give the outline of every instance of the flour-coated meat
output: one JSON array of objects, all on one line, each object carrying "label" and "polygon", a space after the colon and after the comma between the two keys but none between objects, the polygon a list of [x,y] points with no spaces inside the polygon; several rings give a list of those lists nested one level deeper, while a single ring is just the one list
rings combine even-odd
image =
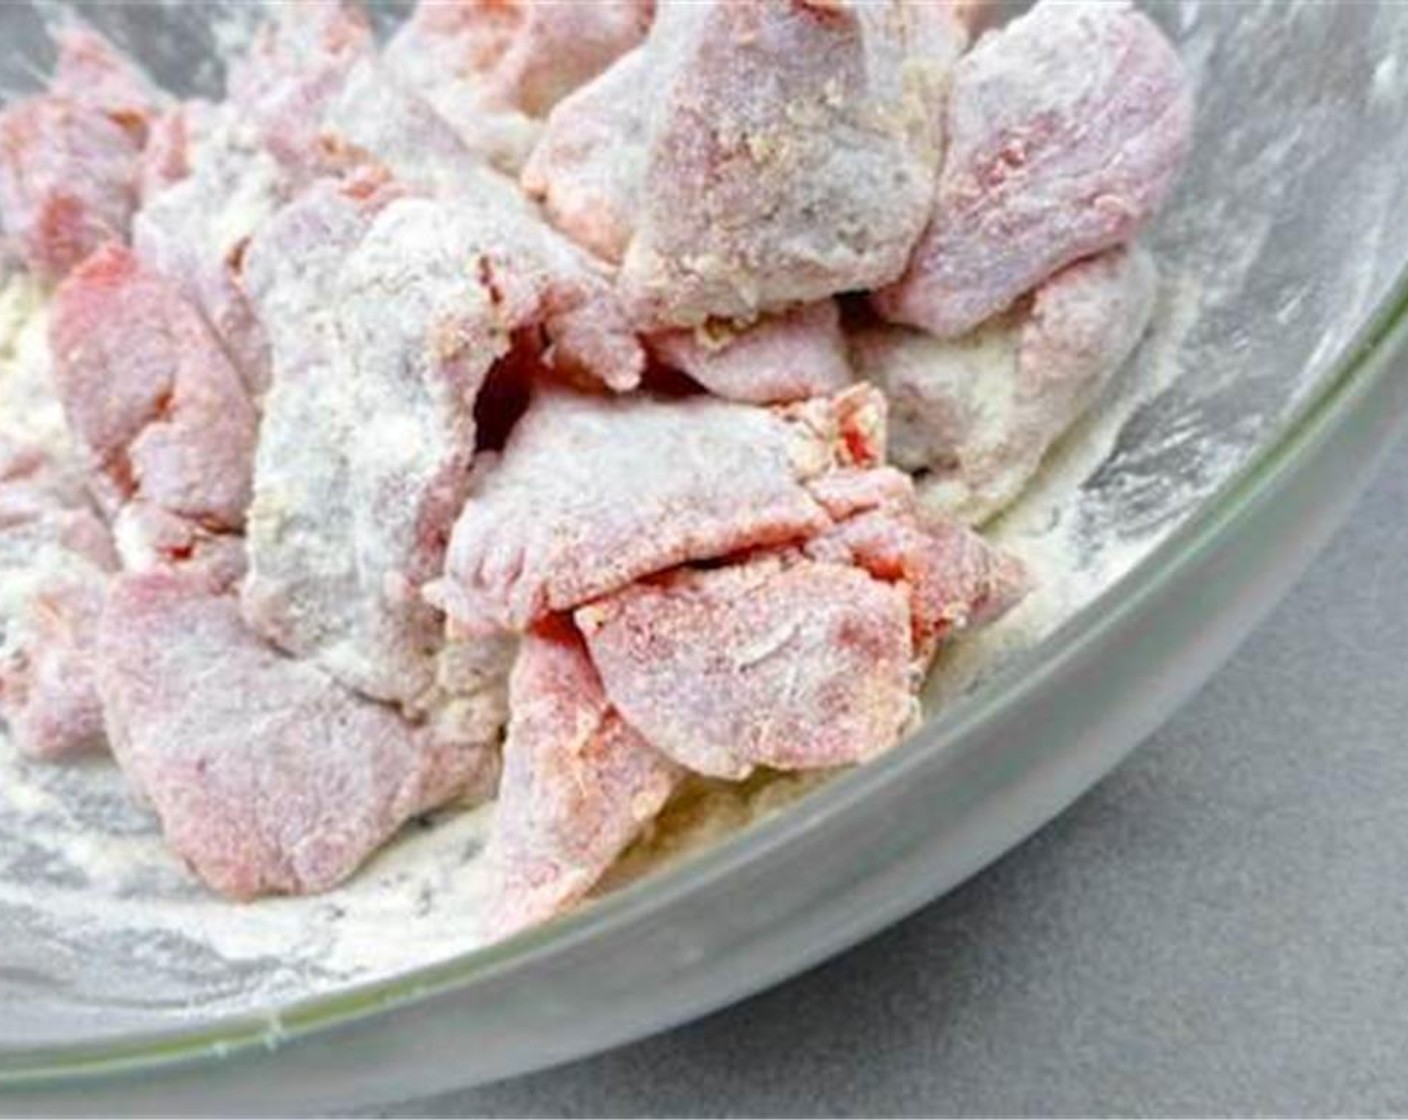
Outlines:
[{"label": "flour-coated meat", "polygon": [[717,569],[679,571],[657,581],[638,584],[579,609],[575,614],[612,704],[648,742],[690,771],[739,780],[759,765],[784,770],[823,768],[860,762],[892,747],[915,712],[913,651],[906,593],[855,567],[803,559],[761,558]]},{"label": "flour-coated meat", "polygon": [[287,658],[260,641],[243,623],[236,601],[173,573],[153,573],[117,579],[104,610],[97,643],[98,680],[112,749],[126,775],[159,816],[168,844],[210,887],[239,900],[272,893],[315,893],[341,882],[412,817],[475,789],[487,760],[483,750],[441,743],[384,706],[357,696],[311,665]]},{"label": "flour-coated meat", "polygon": [[1007,506],[1026,486],[1053,445],[1090,406],[1131,355],[1148,326],[1153,309],[1157,276],[1151,258],[1143,249],[1115,249],[1067,267],[1040,286],[1031,300],[961,337],[947,341],[899,326],[862,331],[851,342],[857,371],[883,388],[891,404],[891,455],[898,466],[919,473],[919,490],[927,507],[979,524]]},{"label": "flour-coated meat", "polygon": [[1073,261],[1130,241],[1165,200],[1190,147],[1193,102],[1178,54],[1152,21],[1126,4],[1042,1],[1029,13],[985,37],[956,66],[948,113],[949,143],[929,225],[901,280],[876,295],[876,305],[887,318],[945,337],[961,336]]},{"label": "flour-coated meat", "polygon": [[566,619],[552,619],[525,637],[510,683],[511,720],[503,752],[503,771],[493,825],[485,856],[492,885],[486,925],[493,935],[502,936],[550,917],[583,897],[626,846],[651,822],[684,773],[625,723],[609,702],[581,638]]}]

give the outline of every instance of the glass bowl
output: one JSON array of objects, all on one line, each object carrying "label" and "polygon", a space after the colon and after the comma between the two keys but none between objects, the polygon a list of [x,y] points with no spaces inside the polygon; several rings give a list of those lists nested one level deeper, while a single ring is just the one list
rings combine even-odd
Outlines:
[{"label": "glass bowl", "polygon": [[[1047,569],[1048,592],[1005,627],[948,655],[932,683],[924,727],[883,759],[839,776],[556,922],[496,946],[466,951],[456,937],[455,869],[474,854],[474,821],[435,821],[373,864],[352,888],[319,899],[229,907],[189,885],[174,866],[125,858],[160,847],[107,766],[27,768],[0,746],[0,1111],[91,1109],[174,1112],[327,1110],[436,1092],[565,1061],[684,1021],[799,971],[894,921],[963,880],[1052,817],[1101,777],[1210,674],[1299,573],[1363,484],[1408,408],[1408,9],[1399,4],[1186,3],[1148,6],[1179,45],[1198,86],[1197,134],[1190,166],[1169,209],[1149,236],[1164,271],[1156,328],[1094,416],[1057,451],[1031,495],[994,532]],[[217,50],[247,34],[256,8],[230,3],[75,5],[175,90],[214,92],[221,76]],[[47,30],[60,5],[11,1],[0,8],[0,99],[37,86],[53,58]]]}]

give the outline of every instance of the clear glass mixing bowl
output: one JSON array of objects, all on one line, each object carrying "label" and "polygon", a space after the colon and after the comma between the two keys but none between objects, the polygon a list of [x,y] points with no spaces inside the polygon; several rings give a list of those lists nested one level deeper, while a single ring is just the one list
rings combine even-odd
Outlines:
[{"label": "clear glass mixing bowl", "polygon": [[[115,872],[125,851],[157,848],[149,826],[103,765],[40,772],[0,757],[0,1111],[97,1107],[163,1112],[326,1108],[432,1092],[563,1061],[677,1023],[794,973],[891,922],[961,881],[1054,815],[1101,776],[1207,676],[1298,573],[1357,491],[1408,407],[1408,268],[1408,5],[1186,2],[1151,7],[1183,52],[1198,85],[1198,128],[1191,164],[1173,204],[1150,237],[1164,268],[1164,294],[1155,330],[1099,415],[1061,451],[1033,501],[1000,531],[1036,549],[1059,526],[1070,571],[1059,603],[975,651],[959,650],[937,679],[925,727],[884,759],[836,778],[777,813],[548,927],[485,950],[454,948],[453,869],[474,847],[441,822],[365,873],[383,893],[237,908],[210,899],[158,860],[135,876]],[[177,91],[218,90],[218,49],[248,32],[255,6],[231,2],[75,5]],[[0,99],[39,85],[53,55],[45,28],[60,6],[11,0],[0,6]],[[976,663],[990,670],[970,688]]]}]

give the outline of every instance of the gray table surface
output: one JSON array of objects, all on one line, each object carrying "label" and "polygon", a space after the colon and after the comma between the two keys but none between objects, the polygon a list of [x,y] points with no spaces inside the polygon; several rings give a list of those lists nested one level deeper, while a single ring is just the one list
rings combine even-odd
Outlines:
[{"label": "gray table surface", "polygon": [[1213,681],[1126,763],[1069,812],[967,885],[871,941],[792,982],[693,1025],[591,1060],[506,1083],[400,1106],[395,1113],[422,1116],[1005,1114],[1408,1113],[1408,446],[1403,446],[1316,566]]}]

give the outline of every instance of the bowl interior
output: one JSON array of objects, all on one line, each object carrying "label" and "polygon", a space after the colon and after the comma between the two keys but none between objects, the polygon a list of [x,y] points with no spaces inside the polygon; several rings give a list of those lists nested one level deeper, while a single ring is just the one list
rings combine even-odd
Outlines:
[{"label": "bowl interior", "polygon": [[[1039,644],[1062,622],[1119,594],[1119,580],[1281,430],[1291,410],[1335,372],[1353,336],[1383,301],[1408,256],[1408,7],[1392,4],[1186,3],[1149,6],[1182,50],[1198,88],[1197,132],[1190,165],[1170,208],[1149,236],[1164,277],[1155,328],[1109,394],[1053,455],[1030,494],[992,530],[1043,573],[1043,591],[1005,623],[946,657],[927,692],[930,719],[1012,654]],[[205,895],[163,849],[148,817],[131,803],[117,774],[103,761],[58,768],[25,765],[0,741],[0,1054],[163,1027],[210,1023],[406,972],[463,954],[485,813],[449,815],[413,829],[346,888],[319,898],[234,907]],[[73,7],[133,53],[165,84],[179,93],[217,93],[222,75],[217,53],[247,38],[259,11],[243,1],[80,5],[12,0],[0,9],[0,100],[41,85],[53,55],[49,29]],[[394,19],[394,6],[382,5],[377,18]]]}]

